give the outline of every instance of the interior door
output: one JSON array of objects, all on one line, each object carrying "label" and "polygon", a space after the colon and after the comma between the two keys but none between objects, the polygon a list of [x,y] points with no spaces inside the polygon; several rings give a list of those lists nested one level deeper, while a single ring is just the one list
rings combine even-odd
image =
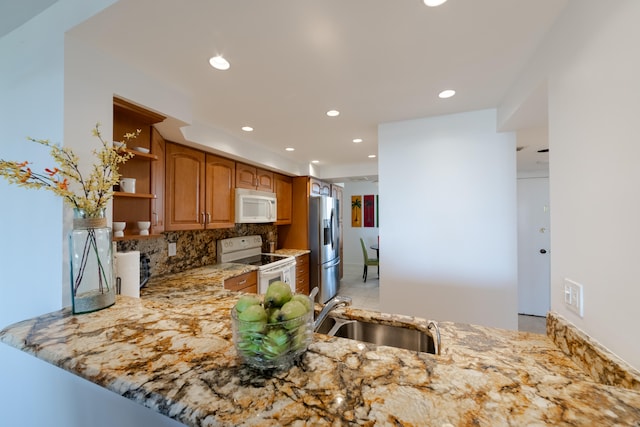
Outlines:
[{"label": "interior door", "polygon": [[549,178],[520,178],[518,182],[518,313],[545,317],[550,307],[550,275],[549,182]]}]

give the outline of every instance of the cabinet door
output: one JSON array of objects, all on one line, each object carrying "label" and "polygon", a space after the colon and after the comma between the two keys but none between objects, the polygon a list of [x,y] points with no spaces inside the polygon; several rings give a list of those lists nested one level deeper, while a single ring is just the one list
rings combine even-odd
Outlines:
[{"label": "cabinet door", "polygon": [[257,180],[256,189],[262,191],[271,192],[275,192],[274,185],[274,174],[273,172],[261,169],[256,169],[256,176]]},{"label": "cabinet door", "polygon": [[166,143],[166,193],[165,230],[183,230],[198,229],[203,227],[204,208],[203,203],[204,199],[205,171],[205,153],[197,150],[171,143]]},{"label": "cabinet door", "polygon": [[257,179],[257,170],[255,167],[241,163],[236,163],[235,167],[236,179],[235,184],[237,188],[256,189]]},{"label": "cabinet door", "polygon": [[164,197],[165,175],[165,141],[156,129],[152,127],[151,140],[151,153],[159,158],[151,162],[151,192],[155,197],[151,202],[151,228],[152,234],[158,234],[164,231]]},{"label": "cabinet door", "polygon": [[322,195],[331,196],[331,185],[320,180],[315,178],[309,178],[310,186],[310,195],[314,195],[317,196]]},{"label": "cabinet door", "polygon": [[206,158],[205,212],[206,210],[206,228],[210,229],[215,228],[229,228],[235,226],[235,208],[234,204],[235,196],[235,162],[231,160],[208,154],[207,153]]},{"label": "cabinet door", "polygon": [[292,178],[290,177],[278,174],[274,174],[274,179],[275,191],[277,199],[277,218],[276,225],[291,224],[292,218]]}]

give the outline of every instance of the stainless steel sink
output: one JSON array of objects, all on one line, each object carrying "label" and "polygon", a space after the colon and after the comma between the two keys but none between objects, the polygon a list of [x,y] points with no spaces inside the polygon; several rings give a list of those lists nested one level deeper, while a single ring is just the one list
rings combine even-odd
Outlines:
[{"label": "stainless steel sink", "polygon": [[331,317],[327,317],[319,326],[316,330],[317,333],[333,336],[352,339],[379,345],[390,346],[409,350],[434,354],[439,354],[439,331],[436,324],[432,322],[429,325],[429,331],[435,330],[436,340],[429,332],[425,332],[400,326],[393,326],[376,323],[353,320],[339,319]]}]

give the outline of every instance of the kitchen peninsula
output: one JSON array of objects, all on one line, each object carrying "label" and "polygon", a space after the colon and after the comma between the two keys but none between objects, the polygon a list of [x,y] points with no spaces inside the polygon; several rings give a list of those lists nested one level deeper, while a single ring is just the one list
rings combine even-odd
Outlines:
[{"label": "kitchen peninsula", "polygon": [[[223,280],[244,273],[253,267],[228,263],[193,269],[186,272],[152,278],[139,299],[119,296],[115,305],[99,312],[73,316],[68,308],[14,324],[0,332],[1,341],[189,426],[246,425],[424,425],[428,426],[503,425],[640,425],[640,390],[601,384],[581,369],[547,336],[439,321],[442,337],[442,352],[440,356],[366,344],[357,341],[315,334],[313,343],[300,362],[287,371],[262,374],[238,363],[232,342],[229,313],[239,294],[223,289]],[[387,322],[425,322],[425,320],[345,308],[336,310],[336,315]]]}]

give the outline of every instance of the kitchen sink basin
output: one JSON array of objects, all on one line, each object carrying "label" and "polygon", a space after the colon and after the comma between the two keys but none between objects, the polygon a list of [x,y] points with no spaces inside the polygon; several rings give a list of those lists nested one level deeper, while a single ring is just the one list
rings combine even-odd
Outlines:
[{"label": "kitchen sink basin", "polygon": [[[437,343],[430,333],[404,327],[354,320],[339,319],[331,317],[327,317],[317,329],[316,332],[327,335],[351,339],[371,343],[378,345],[390,346],[420,352],[425,352],[433,354],[439,353]],[[439,339],[439,331],[437,331],[437,325],[431,323],[436,331],[436,335]]]}]

